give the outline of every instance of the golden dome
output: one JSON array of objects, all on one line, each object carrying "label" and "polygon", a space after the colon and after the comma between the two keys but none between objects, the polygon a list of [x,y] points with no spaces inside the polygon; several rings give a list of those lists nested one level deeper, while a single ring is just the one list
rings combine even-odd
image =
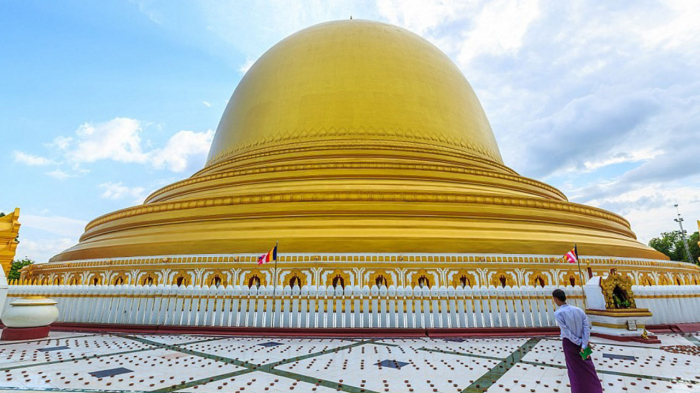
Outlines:
[{"label": "golden dome", "polygon": [[209,154],[209,164],[215,163],[242,152],[256,149],[298,145],[309,141],[328,143],[358,139],[370,142],[374,140],[437,146],[441,149],[458,149],[502,164],[500,153],[486,116],[473,90],[463,75],[447,56],[429,42],[406,30],[387,24],[357,20],[345,20],[321,24],[301,31],[283,40],[265,53],[248,71],[235,90],[221,121]]},{"label": "golden dome", "polygon": [[284,253],[478,253],[505,255],[562,255],[576,242],[585,255],[668,259],[637,241],[626,219],[601,209],[570,203],[559,190],[538,181],[525,178],[504,165],[488,121],[470,85],[449,58],[425,40],[398,27],[374,22],[350,20],[321,24],[292,35],[269,50],[252,67],[238,85],[220,123],[206,167],[188,179],[171,184],[149,195],[144,204],[108,214],[89,222],[79,244],[54,257],[51,261],[70,261],[103,258],[180,255],[240,255],[263,252],[278,240]]}]

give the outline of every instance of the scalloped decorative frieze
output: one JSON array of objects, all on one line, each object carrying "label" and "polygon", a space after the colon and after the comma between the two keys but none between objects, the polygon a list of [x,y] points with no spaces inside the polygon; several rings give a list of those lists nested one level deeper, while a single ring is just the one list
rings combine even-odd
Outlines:
[{"label": "scalloped decorative frieze", "polygon": [[416,170],[473,175],[506,180],[516,182],[543,189],[555,194],[566,200],[565,195],[555,188],[539,181],[519,176],[514,176],[491,171],[461,168],[456,166],[428,164],[402,164],[367,162],[356,162],[346,163],[328,163],[284,165],[220,172],[210,175],[186,179],[172,184],[155,191],[146,199],[145,204],[159,196],[175,189],[214,180],[264,173],[273,173],[297,171],[329,169],[361,169]]},{"label": "scalloped decorative frieze", "polygon": [[518,174],[508,167],[498,162],[449,146],[437,145],[407,140],[393,140],[371,139],[362,139],[309,140],[293,143],[282,143],[253,150],[242,152],[215,163],[211,161],[202,169],[191,177],[196,177],[205,172],[210,172],[222,166],[237,162],[256,159],[276,155],[324,150],[328,150],[329,143],[332,143],[332,150],[345,149],[354,150],[389,151],[394,152],[426,154],[437,155],[441,157],[448,157],[462,161],[464,160],[482,163],[516,175]]},{"label": "scalloped decorative frieze", "polygon": [[86,233],[91,229],[101,224],[117,219],[136,216],[149,213],[215,206],[294,202],[331,201],[346,201],[350,202],[363,201],[408,202],[470,203],[537,208],[575,213],[602,218],[618,223],[629,229],[630,225],[624,218],[601,209],[566,202],[546,201],[540,199],[508,196],[495,196],[475,194],[452,193],[416,192],[351,191],[303,192],[275,193],[207,198],[176,202],[164,202],[138,206],[125,209],[99,217],[86,225]]},{"label": "scalloped decorative frieze", "polygon": [[361,126],[356,128],[340,127],[301,129],[295,129],[291,131],[281,131],[272,135],[266,136],[263,140],[259,139],[254,142],[244,142],[220,152],[206,163],[208,167],[236,153],[258,146],[262,146],[280,142],[297,141],[302,139],[335,136],[358,136],[365,137],[369,136],[390,137],[439,142],[453,148],[458,147],[474,152],[498,162],[502,162],[501,154],[473,141],[448,135],[444,133],[428,133],[410,129],[405,130],[401,128],[379,129],[372,127]]}]

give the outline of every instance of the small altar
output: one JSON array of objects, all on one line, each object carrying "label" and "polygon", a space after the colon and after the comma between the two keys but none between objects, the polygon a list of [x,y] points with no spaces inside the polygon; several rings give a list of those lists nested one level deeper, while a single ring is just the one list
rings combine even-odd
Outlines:
[{"label": "small altar", "polygon": [[622,341],[632,341],[650,343],[659,343],[658,338],[649,335],[645,328],[645,323],[653,315],[648,309],[637,308],[631,287],[632,283],[629,277],[620,275],[614,269],[605,277],[596,276],[590,279],[584,287],[587,307],[585,311],[591,323],[591,334],[599,337]]}]

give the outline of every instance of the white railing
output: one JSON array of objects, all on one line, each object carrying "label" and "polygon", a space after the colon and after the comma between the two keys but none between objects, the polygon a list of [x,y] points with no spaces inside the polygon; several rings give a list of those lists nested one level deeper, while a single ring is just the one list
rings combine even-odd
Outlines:
[{"label": "white railing", "polygon": [[653,317],[646,323],[650,325],[665,324],[690,323],[700,322],[700,286],[696,285],[682,286],[673,285],[671,286],[632,286],[637,308],[647,308],[652,311]]},{"label": "white railing", "polygon": [[[338,328],[435,328],[550,327],[556,326],[551,295],[554,287],[535,288],[531,287],[478,288],[446,287],[420,288],[334,287],[278,287],[273,298],[273,288],[222,287],[120,286],[20,286],[9,287],[8,303],[18,297],[36,295],[50,297],[58,302],[59,312],[58,322],[180,326]],[[648,308],[655,314],[650,324],[700,322],[700,286],[633,287],[638,307]],[[569,303],[583,308],[583,299],[580,287],[566,287]]]}]

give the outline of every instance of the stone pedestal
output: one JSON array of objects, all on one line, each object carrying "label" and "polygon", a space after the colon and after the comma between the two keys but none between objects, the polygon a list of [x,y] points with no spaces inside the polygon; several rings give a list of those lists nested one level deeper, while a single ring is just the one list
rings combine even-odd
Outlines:
[{"label": "stone pedestal", "polygon": [[653,337],[648,336],[645,329],[645,323],[652,315],[650,311],[646,309],[596,310],[592,309],[586,309],[585,311],[591,323],[591,333],[601,337],[615,339],[622,341],[659,342]]},{"label": "stone pedestal", "polygon": [[47,337],[50,330],[49,325],[55,321],[58,317],[58,309],[56,306],[57,302],[51,299],[36,296],[34,297],[21,298],[12,302],[9,308],[5,310],[2,316],[2,322],[6,327],[2,333],[1,340],[19,340],[38,339]]},{"label": "stone pedestal", "polygon": [[6,328],[2,330],[2,334],[0,338],[1,341],[33,340],[38,339],[44,338],[48,337],[50,330],[50,326],[43,326],[41,327],[11,328]]}]

